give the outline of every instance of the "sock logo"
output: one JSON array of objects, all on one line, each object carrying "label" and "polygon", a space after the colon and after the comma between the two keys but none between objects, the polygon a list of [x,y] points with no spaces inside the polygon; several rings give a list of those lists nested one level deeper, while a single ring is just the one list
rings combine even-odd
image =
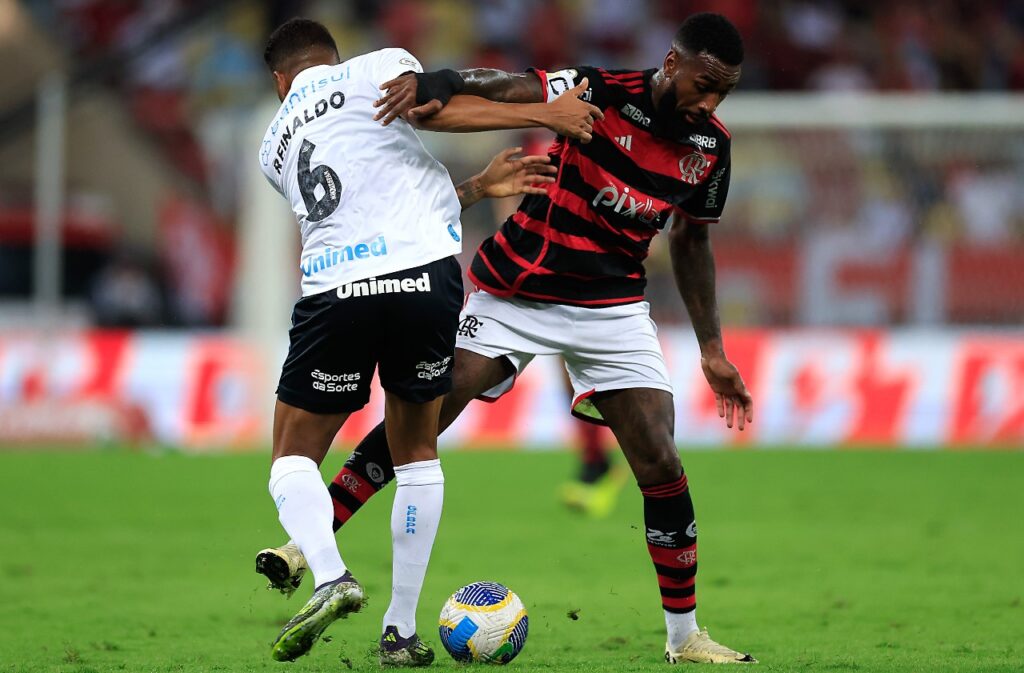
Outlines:
[{"label": "sock logo", "polygon": [[677,533],[676,531],[668,532],[663,532],[659,530],[651,528],[647,528],[647,532],[646,534],[648,543],[657,546],[666,546],[670,547],[677,546],[675,537]]},{"label": "sock logo", "polygon": [[377,463],[369,462],[366,466],[367,475],[373,482],[380,483],[384,481],[384,471]]},{"label": "sock logo", "polygon": [[406,534],[415,534],[416,520],[416,514],[417,508],[413,505],[408,505],[406,515],[405,530]]},{"label": "sock logo", "polygon": [[348,473],[344,473],[341,478],[342,483],[347,490],[354,494],[359,490],[359,480],[353,475]]},{"label": "sock logo", "polygon": [[694,520],[687,528],[685,532],[688,537],[696,539],[697,535],[697,526]]},{"label": "sock logo", "polygon": [[684,567],[690,567],[696,563],[696,550],[689,550],[679,554],[675,559],[680,562]]},{"label": "sock logo", "polygon": [[275,501],[275,506],[279,511],[281,507],[284,503],[286,499],[284,495],[280,495]]}]

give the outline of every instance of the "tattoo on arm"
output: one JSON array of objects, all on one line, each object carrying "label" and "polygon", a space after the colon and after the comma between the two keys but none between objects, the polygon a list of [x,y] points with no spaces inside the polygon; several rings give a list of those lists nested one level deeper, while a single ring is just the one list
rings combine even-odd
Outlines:
[{"label": "tattoo on arm", "polygon": [[463,182],[456,186],[456,190],[460,204],[463,210],[471,206],[481,200],[484,196],[484,188],[477,177],[473,177]]},{"label": "tattoo on arm", "polygon": [[723,349],[715,286],[715,267],[707,226],[688,222],[680,222],[670,233],[670,250],[675,281],[688,312],[702,353]]},{"label": "tattoo on arm", "polygon": [[476,95],[496,102],[513,103],[542,103],[544,98],[540,77],[532,73],[510,73],[500,70],[481,68],[459,71],[466,83],[461,93]]}]

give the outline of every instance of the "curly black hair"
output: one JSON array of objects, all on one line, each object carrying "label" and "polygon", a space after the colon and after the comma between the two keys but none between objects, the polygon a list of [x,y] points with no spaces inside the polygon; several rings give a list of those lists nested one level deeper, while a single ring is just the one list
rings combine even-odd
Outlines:
[{"label": "curly black hair", "polygon": [[736,27],[723,15],[712,13],[697,13],[687,18],[675,34],[673,42],[677,46],[693,54],[698,54],[704,51],[729,65],[737,66],[742,63],[744,56],[743,41]]}]

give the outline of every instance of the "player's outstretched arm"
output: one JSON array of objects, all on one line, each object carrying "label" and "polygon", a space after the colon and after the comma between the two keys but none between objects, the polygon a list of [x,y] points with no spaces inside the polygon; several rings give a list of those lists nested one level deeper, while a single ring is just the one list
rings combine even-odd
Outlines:
[{"label": "player's outstretched arm", "polygon": [[600,109],[578,98],[589,85],[586,77],[579,84],[552,103],[530,103],[524,104],[498,103],[474,96],[459,95],[452,98],[450,103],[438,112],[429,116],[409,120],[413,125],[427,130],[451,132],[469,132],[537,127],[545,127],[560,135],[589,142],[594,121],[605,117]]},{"label": "player's outstretched arm", "polygon": [[715,287],[715,268],[707,225],[694,222],[680,217],[669,234],[673,272],[679,292],[686,306],[700,347],[703,372],[715,395],[719,416],[725,418],[728,427],[732,428],[735,422],[740,431],[753,420],[753,399],[736,367],[726,358],[721,334]]},{"label": "player's outstretched arm", "polygon": [[543,155],[514,156],[522,151],[521,146],[504,150],[494,157],[482,172],[456,186],[461,206],[466,209],[483,198],[500,198],[524,194],[546,194],[545,185],[553,183],[557,168],[550,164],[550,157]]},{"label": "player's outstretched arm", "polygon": [[543,86],[539,77],[533,73],[511,73],[494,69],[479,68],[460,71],[442,71],[423,73],[407,73],[381,84],[380,89],[386,93],[373,104],[379,109],[374,118],[386,126],[399,117],[404,117],[410,121],[435,114],[447,104],[452,95],[459,93],[478,96],[495,102],[512,103],[544,103]]}]

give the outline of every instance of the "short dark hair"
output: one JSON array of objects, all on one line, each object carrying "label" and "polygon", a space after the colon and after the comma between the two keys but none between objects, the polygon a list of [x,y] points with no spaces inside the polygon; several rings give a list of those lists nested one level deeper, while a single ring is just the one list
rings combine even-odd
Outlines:
[{"label": "short dark hair", "polygon": [[271,33],[264,51],[264,59],[266,64],[271,71],[281,71],[288,59],[305,50],[315,47],[321,47],[329,49],[338,54],[336,43],[325,26],[319,22],[308,19],[298,18],[293,18],[282,24]]},{"label": "short dark hair", "polygon": [[704,51],[729,65],[737,66],[742,63],[744,56],[743,41],[738,30],[726,17],[715,13],[697,13],[687,18],[680,27],[674,37],[673,43],[695,55]]}]

